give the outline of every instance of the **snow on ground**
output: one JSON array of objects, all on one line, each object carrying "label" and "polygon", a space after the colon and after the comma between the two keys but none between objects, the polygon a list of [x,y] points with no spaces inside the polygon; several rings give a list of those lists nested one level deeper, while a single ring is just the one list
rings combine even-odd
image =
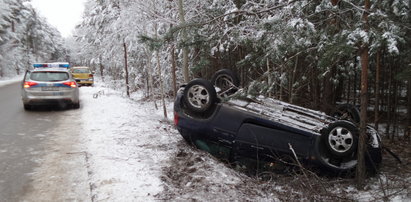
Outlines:
[{"label": "snow on ground", "polygon": [[172,125],[172,102],[168,102],[168,119],[164,119],[162,108],[156,110],[153,102],[140,101],[141,95],[133,95],[133,100],[124,97],[124,93],[97,85],[93,88],[81,87],[82,111],[80,119],[83,124],[84,144],[87,151],[88,164],[92,201],[129,201],[184,200],[217,201],[252,199],[258,199],[265,198],[269,201],[265,193],[254,194],[248,195],[247,182],[248,177],[235,171],[211,156],[189,146],[182,138]]},{"label": "snow on ground", "polygon": [[0,77],[0,87],[3,86],[23,80],[23,76],[18,76],[14,77],[6,77],[4,78]]},{"label": "snow on ground", "polygon": [[[250,178],[228,167],[222,162],[207,154],[188,145],[182,138],[172,124],[173,100],[167,102],[168,119],[164,118],[163,111],[158,101],[159,109],[155,109],[154,102],[145,100],[139,93],[132,94],[132,99],[126,97],[124,92],[112,89],[105,84],[97,82],[94,87],[80,87],[81,108],[75,109],[59,110],[60,118],[54,122],[56,127],[47,132],[48,138],[44,145],[46,155],[37,161],[40,165],[31,173],[32,183],[26,187],[25,195],[21,197],[21,201],[79,201],[124,201],[189,200],[211,201],[252,199],[265,198],[266,193],[248,195],[247,183]],[[35,111],[30,113],[39,113]]]},{"label": "snow on ground", "polygon": [[[81,109],[69,109],[58,112],[64,117],[54,121],[57,127],[46,133],[50,134],[44,146],[47,153],[43,158],[38,160],[40,166],[32,172],[32,182],[21,201],[35,201],[39,199],[43,201],[154,201],[157,195],[163,191],[163,183],[161,179],[162,170],[177,150],[176,143],[182,139],[173,128],[171,120],[164,118],[160,110],[155,110],[153,103],[137,101],[124,97],[124,93],[107,88],[98,83],[93,87],[80,87]],[[172,111],[171,102],[168,102],[168,111]],[[139,99],[139,94],[133,96]]]},{"label": "snow on ground", "polygon": [[126,98],[123,93],[98,84],[94,87],[81,87],[81,114],[78,118],[82,124],[81,141],[86,154],[88,178],[90,186],[90,194],[92,201],[144,201],[167,200],[191,200],[210,201],[254,199],[265,198],[267,202],[273,200],[272,194],[261,193],[249,195],[247,176],[239,173],[228,167],[222,162],[205,153],[191,147],[186,143],[172,125],[172,101],[167,102],[168,119],[164,119],[162,108],[156,110],[153,102],[141,101],[142,95],[134,94],[132,99]]},{"label": "snow on ground", "polygon": [[[97,201],[102,200],[129,201],[155,200],[155,195],[162,192],[162,182],[160,178],[163,166],[173,154],[176,150],[175,143],[181,139],[177,136],[171,124],[166,124],[170,119],[165,120],[160,110],[155,110],[153,103],[137,102],[123,97],[121,92],[112,90],[99,86],[91,88],[87,87],[81,87],[81,108],[82,112],[80,118],[83,124],[84,143],[87,149],[90,176],[91,192],[93,199]],[[172,110],[171,106],[167,106],[169,111]]]},{"label": "snow on ground", "polygon": [[[35,201],[39,199],[43,201],[155,201],[159,200],[176,201],[256,201],[307,200],[330,199],[329,193],[336,196],[330,197],[351,200],[353,197],[364,202],[380,196],[378,187],[368,191],[359,192],[351,187],[345,188],[334,188],[333,181],[319,180],[329,186],[325,196],[315,188],[320,185],[315,181],[305,181],[302,175],[270,174],[270,180],[258,180],[234,169],[214,157],[187,144],[172,125],[172,100],[167,102],[168,118],[164,120],[162,108],[156,110],[152,101],[148,103],[139,93],[133,94],[132,99],[125,97],[125,93],[112,89],[106,84],[97,82],[94,87],[80,87],[81,108],[77,110],[67,110],[62,112],[65,116],[57,121],[60,127],[48,132],[52,135],[46,146],[50,152],[41,160],[40,167],[32,174],[33,181],[22,201]],[[304,187],[307,183],[312,185],[311,190]],[[371,179],[374,184],[378,184],[378,180]],[[351,192],[347,197],[342,193]],[[398,197],[400,202],[404,197]],[[316,176],[312,179],[318,180]]]},{"label": "snow on ground", "polygon": [[[98,85],[92,88],[85,87],[81,89],[82,102],[80,119],[82,123],[83,144],[87,155],[87,169],[89,174],[90,194],[92,201],[151,201],[160,200],[183,201],[189,200],[204,201],[264,201],[295,200],[302,197],[308,200],[315,199],[324,193],[317,193],[311,199],[309,194],[318,190],[302,188],[294,190],[296,186],[301,186],[304,182],[301,175],[273,174],[270,181],[262,181],[231,168],[226,164],[210,155],[188,145],[181,137],[172,125],[172,101],[167,102],[168,120],[164,119],[161,108],[156,110],[153,102],[143,101],[141,95],[137,94],[133,95],[133,99],[126,98],[123,92],[113,90],[104,85]],[[329,186],[322,199],[328,198],[327,194],[333,194],[335,198],[342,196],[349,200],[353,197],[361,201],[368,201],[380,195],[379,187],[363,192],[353,191],[352,196],[344,196],[344,188],[334,188],[332,181],[320,180]],[[313,187],[319,186],[314,177],[311,182]],[[370,185],[378,185],[378,180],[371,179]]]}]

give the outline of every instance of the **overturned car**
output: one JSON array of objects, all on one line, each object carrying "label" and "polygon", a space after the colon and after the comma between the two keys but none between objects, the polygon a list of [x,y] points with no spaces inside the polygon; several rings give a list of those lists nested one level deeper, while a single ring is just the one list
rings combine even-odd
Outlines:
[{"label": "overturned car", "polygon": [[[199,78],[191,81],[179,89],[174,105],[174,118],[176,127],[185,140],[204,150],[209,150],[210,145],[217,145],[227,149],[229,161],[234,161],[239,157],[246,157],[268,162],[274,162],[279,159],[294,159],[334,173],[343,173],[350,172],[356,168],[357,162],[357,150],[359,130],[355,121],[342,119],[341,116],[330,116],[322,112],[312,110],[273,99],[262,97],[253,98],[232,96],[238,89],[239,83],[238,79],[232,71],[224,69],[216,72],[211,81]],[[367,132],[366,167],[375,172],[382,160],[380,138],[376,130],[368,125]]]}]

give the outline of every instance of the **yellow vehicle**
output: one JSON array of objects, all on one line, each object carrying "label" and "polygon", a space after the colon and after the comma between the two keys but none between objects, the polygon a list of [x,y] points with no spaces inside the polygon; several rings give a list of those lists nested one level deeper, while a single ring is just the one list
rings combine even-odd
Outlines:
[{"label": "yellow vehicle", "polygon": [[94,79],[93,72],[89,69],[91,68],[87,67],[82,66],[80,67],[73,67],[71,68],[71,72],[78,85],[81,86],[85,85],[92,86],[94,83]]}]

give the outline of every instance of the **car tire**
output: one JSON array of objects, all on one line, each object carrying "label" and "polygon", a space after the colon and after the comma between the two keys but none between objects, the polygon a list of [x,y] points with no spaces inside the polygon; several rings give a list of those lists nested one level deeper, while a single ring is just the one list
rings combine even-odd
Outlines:
[{"label": "car tire", "polygon": [[216,91],[212,85],[209,81],[204,79],[199,78],[191,81],[186,85],[183,94],[183,100],[185,104],[185,105],[188,109],[189,110],[193,112],[200,113],[208,112],[213,106],[216,103],[217,99]]},{"label": "car tire", "polygon": [[24,109],[27,110],[31,110],[32,108],[32,106],[28,104],[24,104]]},{"label": "car tire", "polygon": [[356,124],[359,124],[360,122],[360,113],[358,109],[358,108],[353,105],[349,104],[341,104],[343,105],[339,105],[335,111],[332,114],[333,117],[343,120],[348,120]]},{"label": "car tire", "polygon": [[322,133],[323,142],[328,150],[331,154],[337,157],[345,157],[355,155],[357,150],[358,142],[358,138],[359,132],[357,127],[352,123],[348,121],[336,121],[323,130]]},{"label": "car tire", "polygon": [[79,109],[80,107],[80,102],[79,102],[77,103],[76,103],[72,105],[73,109]]},{"label": "car tire", "polygon": [[221,93],[222,92],[220,96],[225,97],[233,94],[237,91],[240,84],[240,82],[238,76],[232,71],[228,69],[222,69],[218,71],[212,76],[211,83],[215,86],[221,89]]}]

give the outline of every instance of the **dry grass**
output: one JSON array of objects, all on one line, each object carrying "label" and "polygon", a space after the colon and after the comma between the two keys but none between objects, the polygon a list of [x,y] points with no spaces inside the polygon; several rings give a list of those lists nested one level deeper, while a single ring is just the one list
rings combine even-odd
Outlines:
[{"label": "dry grass", "polygon": [[268,164],[268,168],[259,167],[258,171],[247,169],[240,165],[233,166],[222,161],[181,141],[177,146],[182,149],[170,160],[170,166],[164,168],[164,173],[162,179],[166,183],[165,191],[157,198],[168,200],[215,201],[316,201],[388,201],[411,198],[411,153],[410,142],[404,142],[392,144],[384,144],[400,157],[403,163],[399,164],[396,159],[384,152],[382,167],[379,174],[367,179],[365,190],[360,191],[355,188],[355,182],[353,178],[322,175],[309,169],[301,168],[298,164],[292,165],[285,164],[273,168]]}]

